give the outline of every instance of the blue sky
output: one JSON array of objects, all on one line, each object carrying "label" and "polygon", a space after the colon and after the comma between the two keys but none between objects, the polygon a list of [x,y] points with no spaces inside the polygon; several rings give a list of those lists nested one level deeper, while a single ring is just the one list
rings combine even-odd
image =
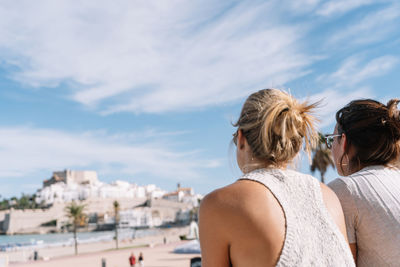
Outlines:
[{"label": "blue sky", "polygon": [[[108,182],[118,179],[144,184],[154,183],[167,190],[173,190],[178,182],[204,194],[216,188],[233,182],[241,173],[235,165],[234,149],[230,142],[234,129],[231,124],[236,120],[246,96],[259,89],[270,87],[286,89],[300,99],[314,101],[323,99],[323,106],[317,111],[321,122],[318,128],[324,132],[333,132],[335,111],[354,98],[375,98],[384,102],[399,96],[400,44],[400,6],[397,1],[345,0],[328,1],[310,0],[286,1],[90,1],[79,3],[63,0],[49,1],[4,1],[0,3],[0,192],[3,197],[34,192],[53,171],[66,169],[97,170],[100,180]],[[302,160],[301,170],[308,171],[307,160]],[[335,171],[329,170],[328,180],[336,178]]]}]

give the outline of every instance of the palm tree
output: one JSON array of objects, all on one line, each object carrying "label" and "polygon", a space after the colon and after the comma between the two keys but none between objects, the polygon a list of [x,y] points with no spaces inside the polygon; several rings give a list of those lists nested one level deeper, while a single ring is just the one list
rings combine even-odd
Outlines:
[{"label": "palm tree", "polygon": [[85,222],[86,216],[84,212],[86,205],[82,204],[83,205],[79,205],[73,201],[69,204],[69,205],[65,207],[66,216],[70,219],[72,220],[75,248],[75,255],[79,254],[78,253],[77,244],[77,227],[84,224]]},{"label": "palm tree", "polygon": [[321,180],[322,183],[325,183],[325,174],[329,166],[335,167],[332,157],[331,150],[327,148],[327,147],[325,143],[325,137],[326,136],[321,133],[319,133],[319,140],[317,146],[313,149],[313,153],[312,164],[310,168],[313,173],[317,170],[320,172]]},{"label": "palm tree", "polygon": [[115,228],[115,237],[116,245],[116,249],[118,249],[118,229],[119,217],[120,205],[118,201],[114,201],[113,203],[114,211]]}]

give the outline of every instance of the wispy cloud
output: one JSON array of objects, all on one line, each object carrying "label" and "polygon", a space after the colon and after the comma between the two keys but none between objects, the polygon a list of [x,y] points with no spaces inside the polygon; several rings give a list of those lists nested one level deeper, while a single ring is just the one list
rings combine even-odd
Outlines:
[{"label": "wispy cloud", "polygon": [[385,74],[394,68],[399,61],[398,57],[387,55],[372,59],[368,62],[364,62],[361,56],[353,56],[345,60],[339,68],[338,70],[331,74],[322,75],[316,80],[320,82],[333,84],[337,87],[342,86],[346,87],[355,85],[370,79],[381,76]]},{"label": "wispy cloud", "polygon": [[375,96],[371,89],[366,87],[364,87],[354,90],[344,91],[346,90],[340,91],[336,89],[328,89],[320,93],[314,94],[302,100],[307,100],[313,102],[321,101],[321,105],[317,110],[317,115],[320,121],[319,127],[323,129],[329,126],[333,127],[335,122],[335,114],[339,109],[343,107],[351,101],[356,99],[365,98],[374,98]]},{"label": "wispy cloud", "polygon": [[336,33],[326,41],[328,46],[337,46],[338,44],[345,45],[358,45],[371,43],[379,41],[382,42],[392,33],[398,30],[398,27],[400,15],[400,6],[397,4],[393,4],[384,9],[369,13],[360,20],[351,22],[348,26],[338,29]]},{"label": "wispy cloud", "polygon": [[326,2],[318,9],[316,13],[319,15],[325,16],[340,15],[360,7],[374,3],[376,3],[376,1],[372,0],[331,0]]},{"label": "wispy cloud", "polygon": [[174,179],[178,176],[182,179],[192,179],[199,176],[201,169],[212,168],[220,165],[220,161],[216,159],[203,159],[198,151],[177,152],[172,148],[154,140],[146,142],[132,142],[124,135],[106,135],[100,132],[90,132],[75,134],[48,129],[40,129],[29,127],[2,127],[0,131],[0,159],[2,163],[0,167],[0,177],[10,177],[27,176],[32,173],[45,169],[50,171],[68,168],[87,168],[93,166],[100,170],[108,170],[109,174],[122,173],[132,175],[145,174],[160,178]]},{"label": "wispy cloud", "polygon": [[243,2],[220,3],[213,1],[144,1],[121,1],[111,3],[106,1],[86,2],[78,6],[70,1],[43,1],[37,2],[23,1],[0,4],[0,56],[9,65],[14,67],[13,78],[34,87],[55,87],[63,83],[71,84],[71,99],[104,113],[110,113],[122,111],[143,112],[158,112],[189,109],[229,102],[241,98],[256,88],[282,85],[305,74],[313,60],[301,47],[301,38],[305,31],[300,24],[288,25],[280,20],[273,2],[259,3]]},{"label": "wispy cloud", "polygon": [[317,7],[321,0],[300,0],[296,1],[289,1],[286,3],[284,4],[288,4],[287,8],[290,9],[291,12],[302,13],[308,12],[312,11],[315,7]]},{"label": "wispy cloud", "polygon": [[327,89],[321,93],[315,94],[308,98],[312,101],[317,101],[323,99],[321,108],[317,111],[321,119],[321,128],[332,126],[335,122],[334,116],[337,110],[338,110],[352,100],[360,98],[376,98],[376,95],[372,89],[367,83],[370,80],[388,73],[397,65],[399,61],[398,57],[387,55],[375,58],[369,58],[367,61],[362,55],[355,55],[344,60],[337,70],[330,74],[325,74],[321,75],[316,79],[316,83],[321,87],[326,87]]},{"label": "wispy cloud", "polygon": [[323,98],[322,107],[317,111],[321,119],[321,128],[332,126],[335,122],[334,116],[337,110],[338,110],[352,100],[360,98],[376,98],[375,94],[370,86],[365,83],[370,80],[388,73],[394,68],[399,61],[397,57],[389,55],[369,59],[368,61],[360,55],[355,55],[344,60],[337,70],[330,74],[322,74],[315,80],[318,85],[329,88],[321,93],[315,94],[308,98],[312,101],[317,101]]}]

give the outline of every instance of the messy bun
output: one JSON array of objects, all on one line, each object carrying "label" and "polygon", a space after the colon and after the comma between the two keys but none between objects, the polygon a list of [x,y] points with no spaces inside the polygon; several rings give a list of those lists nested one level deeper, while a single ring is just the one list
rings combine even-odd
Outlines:
[{"label": "messy bun", "polygon": [[399,99],[392,99],[387,103],[388,115],[389,117],[395,120],[400,120],[400,112],[397,107],[397,106],[400,101]]},{"label": "messy bun", "polygon": [[317,104],[299,103],[294,97],[287,93],[276,89],[264,89],[250,95],[243,106],[240,117],[235,126],[242,131],[255,157],[269,165],[279,166],[292,160],[300,150],[304,140],[305,144],[305,150],[309,153],[316,143],[318,136],[314,126],[315,120],[311,113]]}]

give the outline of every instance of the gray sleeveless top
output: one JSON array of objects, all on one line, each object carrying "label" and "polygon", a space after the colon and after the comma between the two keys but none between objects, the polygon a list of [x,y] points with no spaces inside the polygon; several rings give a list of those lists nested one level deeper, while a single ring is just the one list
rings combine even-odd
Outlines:
[{"label": "gray sleeveless top", "polygon": [[357,243],[357,267],[363,267],[400,266],[400,169],[382,166],[369,166],[349,176],[339,178],[331,182],[329,185],[335,192],[340,199],[346,220],[347,235],[350,243]]},{"label": "gray sleeveless top", "polygon": [[252,180],[260,183],[266,186],[273,194],[280,204],[285,215],[286,223],[286,232],[284,244],[280,257],[276,266],[339,266],[337,267],[355,266],[350,249],[343,236],[325,207],[323,200],[319,182],[311,176],[290,170],[272,169],[259,169],[243,175],[239,180]]}]

